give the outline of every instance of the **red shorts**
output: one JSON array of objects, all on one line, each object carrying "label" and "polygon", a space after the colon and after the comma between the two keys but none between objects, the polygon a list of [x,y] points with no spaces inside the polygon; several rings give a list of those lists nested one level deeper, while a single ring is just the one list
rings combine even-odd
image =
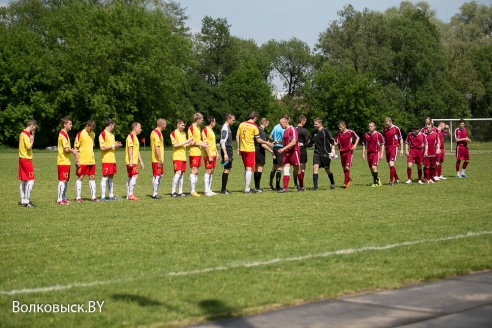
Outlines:
[{"label": "red shorts", "polygon": [[24,181],[31,180],[35,180],[34,174],[34,170],[33,166],[32,159],[29,159],[19,158],[18,173],[18,180]]},{"label": "red shorts", "polygon": [[392,147],[390,148],[386,148],[386,159],[388,163],[392,161],[396,161],[397,157],[398,149],[398,147]]},{"label": "red shorts", "polygon": [[113,175],[117,173],[117,168],[116,163],[102,163],[102,175],[105,176],[109,175]]},{"label": "red shorts", "polygon": [[212,161],[208,161],[208,157],[204,157],[205,168],[208,169],[214,169],[216,166],[216,157],[212,157]]},{"label": "red shorts", "polygon": [[423,158],[423,162],[424,166],[429,167],[435,167],[437,162],[436,160],[436,156],[431,156],[433,157],[425,157]]},{"label": "red shorts", "polygon": [[134,165],[126,165],[127,170],[127,174],[128,178],[130,178],[134,176],[138,175],[139,171],[138,170],[138,165],[136,164],[132,164]]},{"label": "red shorts", "polygon": [[77,169],[76,174],[77,176],[94,175],[95,175],[96,170],[96,166],[95,164],[93,165],[80,165],[79,169]]},{"label": "red shorts", "polygon": [[240,154],[242,158],[243,162],[245,168],[250,167],[252,167],[251,168],[255,166],[255,152],[247,152],[241,151]]},{"label": "red shorts", "polygon": [[289,164],[293,166],[299,166],[300,164],[300,151],[298,150],[292,151],[288,150],[284,152],[282,159],[282,165]]},{"label": "red shorts", "polygon": [[436,159],[439,164],[444,162],[444,149],[441,149],[441,152],[438,154],[437,155]]},{"label": "red shorts", "polygon": [[174,168],[174,172],[176,172],[181,171],[182,173],[186,172],[186,161],[184,161],[174,160],[173,163]]},{"label": "red shorts", "polygon": [[467,147],[462,146],[458,146],[456,149],[456,159],[460,161],[463,160],[467,161],[470,159],[469,155],[469,151]]},{"label": "red shorts", "polygon": [[152,162],[152,168],[153,176],[159,176],[163,175],[164,171],[164,167],[163,164],[160,168],[157,162]]},{"label": "red shorts", "polygon": [[190,164],[190,168],[195,167],[201,167],[201,156],[189,156]]},{"label": "red shorts", "polygon": [[70,178],[70,172],[71,166],[69,165],[58,165],[58,180],[61,181],[68,181]]},{"label": "red shorts", "polygon": [[372,153],[368,153],[367,156],[367,160],[369,167],[376,166],[378,166],[380,157],[380,152],[374,152]]},{"label": "red shorts", "polygon": [[423,161],[423,153],[421,149],[410,149],[409,151],[409,155],[407,158],[407,163],[411,163],[415,162],[418,165],[422,165]]},{"label": "red shorts", "polygon": [[344,152],[340,152],[340,154],[341,164],[343,168],[346,167],[351,167],[352,165],[353,151],[346,151]]}]

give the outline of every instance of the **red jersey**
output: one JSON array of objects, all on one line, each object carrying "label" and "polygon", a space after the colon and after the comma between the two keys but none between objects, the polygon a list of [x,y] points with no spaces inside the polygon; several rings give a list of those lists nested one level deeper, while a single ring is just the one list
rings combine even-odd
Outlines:
[{"label": "red jersey", "polygon": [[[420,132],[424,134],[427,132],[427,128],[425,127],[423,127]],[[432,128],[432,132],[434,132],[438,133],[439,129],[438,131],[438,128],[433,126]]]},{"label": "red jersey", "polygon": [[427,157],[435,157],[438,145],[438,141],[439,137],[434,131],[425,134],[426,139],[427,141],[428,149],[427,153]]},{"label": "red jersey", "polygon": [[[468,137],[466,128],[461,129],[459,128],[458,127],[455,131],[455,139],[459,139],[466,138]],[[457,144],[457,146],[467,147],[467,141],[458,141]]]},{"label": "red jersey", "polygon": [[407,136],[405,143],[409,145],[410,149],[422,149],[425,145],[427,142],[424,134],[419,132],[416,136],[414,133],[409,133]]},{"label": "red jersey", "polygon": [[443,148],[444,150],[444,132],[445,131],[437,129],[439,130],[436,131],[438,131],[437,133],[439,141],[441,151]]},{"label": "red jersey", "polygon": [[372,134],[369,132],[365,133],[362,143],[364,144],[367,149],[367,153],[372,153],[379,152],[381,148],[381,145],[384,145],[385,143],[383,135],[379,132],[375,130]]},{"label": "red jersey", "polygon": [[355,141],[359,139],[358,135],[352,130],[348,129],[344,132],[339,131],[336,135],[335,137],[335,141],[338,146],[340,152],[352,151],[352,148],[355,143]]},{"label": "red jersey", "polygon": [[402,138],[401,132],[399,128],[395,125],[390,126],[389,128],[385,127],[383,131],[383,135],[385,139],[385,145],[387,149],[394,147],[398,147],[399,143]]},{"label": "red jersey", "polygon": [[292,140],[296,140],[295,146],[287,150],[288,152],[293,151],[300,150],[298,143],[298,133],[297,129],[293,126],[289,126],[284,132],[283,137],[283,143],[284,147],[288,145]]}]

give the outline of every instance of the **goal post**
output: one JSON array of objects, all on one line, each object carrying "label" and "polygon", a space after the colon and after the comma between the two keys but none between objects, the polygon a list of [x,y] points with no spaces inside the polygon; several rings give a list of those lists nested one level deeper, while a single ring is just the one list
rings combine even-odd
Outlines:
[{"label": "goal post", "polygon": [[[464,122],[477,122],[477,124],[471,124],[471,128],[468,128],[469,135],[474,139],[484,141],[492,141],[492,118],[463,118]],[[445,119],[432,119],[433,124],[436,125],[441,121],[446,123],[449,122],[450,147],[450,151],[453,152],[453,146],[454,130],[458,127],[458,123],[462,118],[443,118]],[[479,123],[487,123],[484,121],[489,121],[488,125],[484,129],[483,125],[481,128]],[[474,131],[474,125],[477,125],[477,131]],[[455,124],[452,123],[455,122]]]}]

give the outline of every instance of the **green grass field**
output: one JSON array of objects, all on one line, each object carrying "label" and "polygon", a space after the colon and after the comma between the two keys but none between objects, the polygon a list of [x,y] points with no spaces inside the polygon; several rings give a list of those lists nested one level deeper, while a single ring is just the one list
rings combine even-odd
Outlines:
[{"label": "green grass field", "polygon": [[[316,192],[243,194],[243,167],[236,155],[229,185],[234,195],[178,199],[169,198],[172,174],[170,153],[166,152],[165,173],[160,190],[164,198],[160,201],[151,199],[151,177],[150,152],[143,152],[146,169],[140,174],[135,193],[142,200],[135,202],[86,203],[56,206],[56,153],[41,151],[34,154],[36,181],[31,199],[37,208],[18,207],[17,153],[0,152],[3,191],[0,212],[0,327],[153,327],[182,326],[219,317],[239,316],[321,299],[391,288],[492,268],[492,168],[492,152],[489,145],[472,145],[472,156],[467,179],[455,179],[453,154],[446,157],[443,173],[450,179],[432,185],[402,184],[392,187],[370,188],[371,174],[358,149],[354,159],[352,188],[339,188],[343,180],[340,160],[331,162],[338,188],[330,191],[327,175],[320,174],[320,190]],[[14,300],[22,305],[35,304],[87,305],[91,301],[105,302],[101,312],[89,313],[13,313]],[[116,196],[124,196],[126,176],[122,151],[118,151],[119,174],[115,178]],[[405,156],[397,161],[398,174],[406,181]],[[220,190],[221,166],[214,175],[213,190]],[[382,181],[388,181],[388,169],[385,160],[380,166]],[[307,187],[312,186],[311,157],[306,175]],[[269,162],[263,177],[262,188],[268,187]],[[84,198],[89,198],[88,180],[84,180],[82,193]],[[69,198],[74,199],[73,175],[68,190]],[[198,192],[203,190],[203,168],[200,173]],[[184,190],[189,191],[188,170]],[[98,197],[101,174],[97,172]]]}]

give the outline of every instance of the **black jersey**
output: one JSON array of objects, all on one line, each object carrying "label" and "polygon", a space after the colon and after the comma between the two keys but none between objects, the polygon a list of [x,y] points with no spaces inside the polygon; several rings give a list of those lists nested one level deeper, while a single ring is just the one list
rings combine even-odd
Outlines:
[{"label": "black jersey", "polygon": [[307,144],[309,140],[309,137],[307,132],[305,128],[300,126],[296,126],[296,128],[298,132],[298,142],[303,144],[304,145],[300,146],[300,149],[305,149]]},{"label": "black jersey", "polygon": [[323,157],[328,157],[331,152],[331,146],[334,145],[334,139],[331,133],[331,131],[325,128],[320,129],[322,130],[316,130],[312,133],[310,141],[309,140],[308,145],[314,145],[315,149],[314,150],[314,154]]}]

